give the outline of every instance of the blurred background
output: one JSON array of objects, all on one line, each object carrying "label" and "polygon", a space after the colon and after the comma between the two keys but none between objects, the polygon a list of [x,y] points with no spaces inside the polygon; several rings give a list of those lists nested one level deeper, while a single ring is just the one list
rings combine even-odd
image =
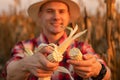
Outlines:
[{"label": "blurred background", "polygon": [[[77,23],[79,26],[79,31],[81,31],[85,29],[88,29],[88,33],[80,39],[82,42],[83,40],[89,43],[94,49],[98,55],[106,61],[106,63],[110,68],[112,72],[112,75],[111,80],[120,80],[120,75],[119,77],[120,71],[120,0],[73,0],[75,1],[80,5],[81,11],[80,18],[74,23],[72,24],[74,25]],[[18,41],[24,40],[31,39],[39,35],[39,31],[38,27],[32,19],[28,16],[27,11],[28,6],[34,2],[38,1],[40,0],[0,0],[0,74],[6,62],[9,59],[11,50]],[[0,79],[1,80],[2,80],[1,76]]]}]

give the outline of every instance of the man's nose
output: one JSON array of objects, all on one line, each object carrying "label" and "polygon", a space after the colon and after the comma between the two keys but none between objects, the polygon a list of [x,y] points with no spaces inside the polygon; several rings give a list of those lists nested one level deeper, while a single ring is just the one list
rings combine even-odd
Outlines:
[{"label": "man's nose", "polygon": [[55,13],[54,11],[54,18],[56,19],[60,19],[60,13],[56,11]]}]

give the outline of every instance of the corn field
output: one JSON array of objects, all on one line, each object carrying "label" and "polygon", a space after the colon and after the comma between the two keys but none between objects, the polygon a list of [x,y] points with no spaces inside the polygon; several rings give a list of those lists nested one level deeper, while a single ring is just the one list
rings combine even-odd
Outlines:
[{"label": "corn field", "polygon": [[[79,29],[80,31],[85,29],[89,29],[88,30],[87,36],[85,36],[85,41],[89,43],[94,49],[97,54],[106,61],[106,63],[110,68],[112,73],[111,80],[120,80],[120,75],[119,77],[120,71],[120,12],[119,14],[116,10],[115,12],[113,7],[113,10],[110,4],[109,6],[109,0],[107,0],[106,3],[107,5],[108,3],[107,13],[102,16],[100,16],[100,12],[96,10],[97,14],[93,16],[87,14],[90,12],[86,12],[86,8],[84,12],[85,13],[82,13],[80,18],[74,23],[73,24],[77,23],[79,25]],[[4,13],[0,15],[0,74],[4,66],[6,61],[9,59],[11,50],[17,42],[24,40],[30,39],[35,37],[38,36],[40,31],[39,30],[37,25],[33,22],[31,18],[27,17],[23,12],[16,13],[15,11],[8,14]],[[0,80],[2,79],[1,77]],[[82,40],[81,38],[80,40]]]}]

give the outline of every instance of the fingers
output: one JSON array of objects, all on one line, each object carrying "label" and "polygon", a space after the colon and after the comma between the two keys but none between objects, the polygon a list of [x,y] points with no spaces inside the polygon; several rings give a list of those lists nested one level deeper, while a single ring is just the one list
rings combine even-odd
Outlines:
[{"label": "fingers", "polygon": [[84,78],[88,78],[91,77],[92,73],[91,72],[79,71],[75,70],[76,73],[80,76]]},{"label": "fingers", "polygon": [[54,51],[54,48],[50,46],[45,46],[38,51],[43,54],[45,55],[43,56],[47,56]]},{"label": "fingers", "polygon": [[[87,55],[83,55],[83,60],[78,60],[80,61],[76,60],[71,60],[71,59],[67,61],[67,63],[72,64],[76,73],[80,76],[84,78],[87,78],[96,74],[97,74],[95,68],[96,70],[98,65],[98,67],[100,66],[96,63],[99,63],[96,58],[93,54],[85,54]],[[98,72],[98,71],[97,70],[97,72]]]},{"label": "fingers", "polygon": [[38,69],[37,72],[37,76],[42,77],[47,77],[52,75],[53,71],[48,71],[40,69]]},{"label": "fingers", "polygon": [[83,55],[83,59],[86,60],[90,59],[94,57],[93,54],[88,54],[90,53]]},{"label": "fingers", "polygon": [[[57,63],[52,63],[48,61],[44,55],[40,53],[37,53],[31,56],[29,56],[23,59],[22,62],[25,68],[25,70],[26,70],[36,75],[38,75],[38,73],[36,71],[39,69],[47,71],[52,71],[52,72],[56,70],[57,69],[59,64]],[[40,74],[45,74],[43,73],[42,73]]]},{"label": "fingers", "polygon": [[77,60],[68,60],[68,63],[75,65],[81,65],[86,66],[84,65],[88,66],[86,65],[90,66],[91,65],[97,61],[96,57],[92,54],[87,54],[83,55],[83,60],[75,61]]},{"label": "fingers", "polygon": [[25,63],[27,71],[28,71],[35,75],[36,76],[41,77],[45,77],[50,76],[53,72],[54,71],[58,68],[59,63],[53,63],[48,60],[45,56],[46,53],[52,53],[53,49],[49,46],[47,47],[42,48],[39,52],[37,52],[33,55],[28,57],[25,59]]},{"label": "fingers", "polygon": [[92,73],[93,71],[92,66],[74,66],[74,69],[76,73],[80,76],[84,78],[88,78],[89,77],[94,73]]},{"label": "fingers", "polygon": [[38,61],[35,62],[40,62],[38,63],[42,66],[40,67],[47,70],[53,70],[57,69],[57,68],[59,64],[60,63],[53,63],[47,60],[47,59],[43,54],[39,53],[35,54],[35,60],[37,57]]},{"label": "fingers", "polygon": [[53,63],[49,61],[44,57],[45,58],[41,57],[43,58],[40,58],[39,62],[40,60],[40,62],[44,67],[45,68],[47,69],[56,67],[60,64],[58,63]]},{"label": "fingers", "polygon": [[50,62],[44,65],[44,67],[45,70],[56,70],[58,68],[59,64],[57,63],[52,63]]},{"label": "fingers", "polygon": [[94,57],[93,59],[87,60],[82,60],[78,61],[74,60],[67,60],[67,63],[71,64],[75,66],[80,66],[83,67],[81,66],[86,67],[90,66],[94,63],[95,63],[94,59],[95,61]]},{"label": "fingers", "polygon": [[87,72],[91,72],[92,70],[92,68],[90,67],[84,67],[74,66],[74,70]]},{"label": "fingers", "polygon": [[53,71],[49,71],[41,69],[37,69],[33,68],[35,69],[31,69],[31,73],[36,76],[39,77],[43,78],[41,77],[47,77],[52,75]]}]

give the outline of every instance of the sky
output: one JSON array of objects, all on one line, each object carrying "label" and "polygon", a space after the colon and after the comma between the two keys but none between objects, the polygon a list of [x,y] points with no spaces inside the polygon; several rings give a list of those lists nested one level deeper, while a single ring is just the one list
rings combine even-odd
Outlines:
[{"label": "sky", "polygon": [[[7,11],[8,12],[10,8],[10,6],[14,6],[14,0],[0,0],[0,13],[3,11]],[[88,10],[94,13],[94,9],[95,11],[96,9],[98,5],[98,4],[97,0],[81,0],[83,1],[85,5],[83,6],[86,6]],[[19,9],[25,9],[26,10],[31,3],[32,5],[32,3],[40,0],[21,0],[21,6],[17,9],[21,8]],[[120,0],[115,0],[117,1],[115,2],[120,4]],[[76,1],[78,0],[74,0]],[[119,10],[120,12],[120,9]]]}]

